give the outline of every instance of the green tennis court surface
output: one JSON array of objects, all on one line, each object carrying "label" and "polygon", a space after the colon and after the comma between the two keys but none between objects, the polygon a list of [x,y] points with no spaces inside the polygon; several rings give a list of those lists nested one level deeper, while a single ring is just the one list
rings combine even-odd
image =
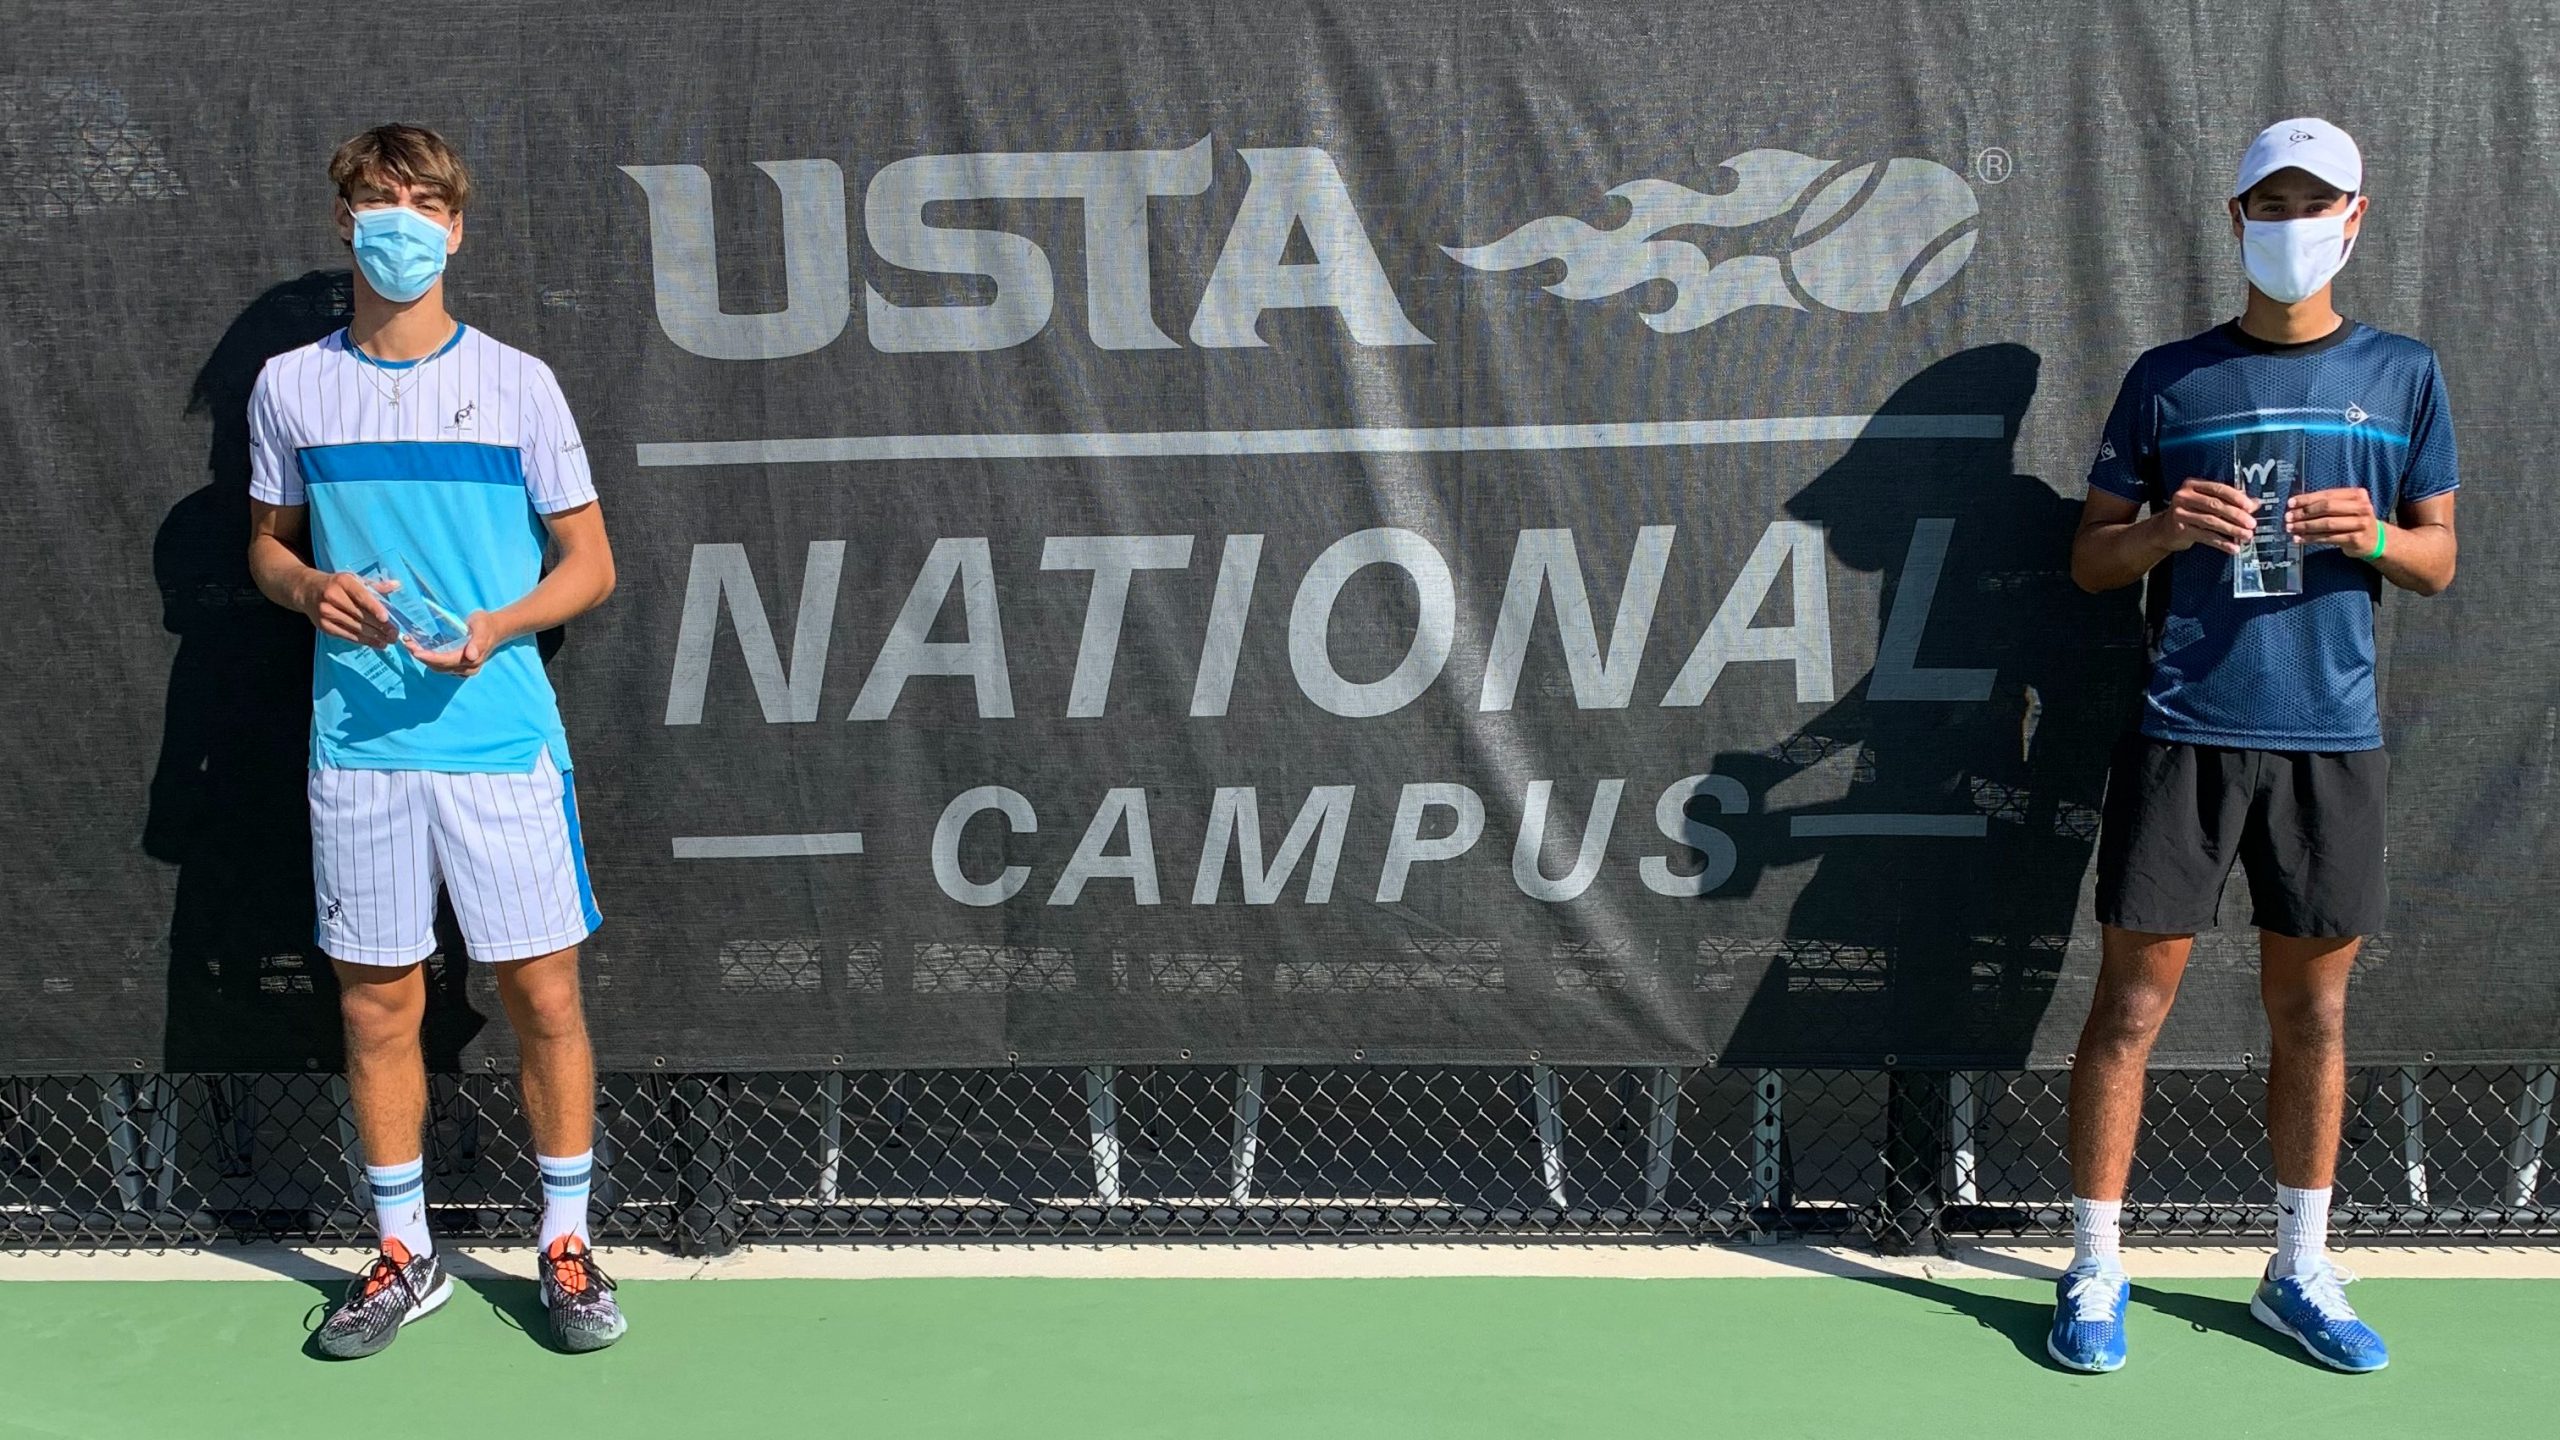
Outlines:
[{"label": "green tennis court surface", "polygon": [[2350,1295],[2395,1347],[2391,1369],[2366,1378],[2326,1374],[2247,1318],[2245,1280],[2170,1281],[2136,1290],[2131,1367],[2109,1378],[2070,1377],[2047,1367],[2041,1347],[2051,1288],[2031,1281],[1470,1278],[1466,1279],[949,1279],[653,1281],[625,1286],[630,1338],[600,1356],[554,1356],[523,1330],[543,1323],[529,1282],[474,1280],[380,1357],[335,1365],[304,1357],[298,1343],[321,1289],[303,1282],[17,1282],[0,1286],[0,1435],[17,1436],[498,1436],[559,1428],[618,1437],[808,1433],[913,1439],[1104,1437],[1539,1437],[1669,1435],[1989,1437],[2071,1433],[2312,1437],[2546,1434],[2560,1389],[2549,1350],[2560,1329],[2560,1281],[2365,1280]]}]

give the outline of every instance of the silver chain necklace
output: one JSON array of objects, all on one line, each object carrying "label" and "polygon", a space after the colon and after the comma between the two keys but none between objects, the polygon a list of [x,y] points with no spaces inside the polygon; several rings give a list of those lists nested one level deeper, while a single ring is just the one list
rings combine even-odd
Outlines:
[{"label": "silver chain necklace", "polygon": [[[396,408],[401,404],[402,396],[415,384],[418,374],[425,366],[444,354],[461,331],[458,324],[455,333],[428,356],[405,366],[395,367],[388,365],[366,352],[349,336],[349,346],[359,357],[361,367],[377,392],[383,395],[390,406]],[[393,376],[387,384],[380,376],[386,370]]]}]

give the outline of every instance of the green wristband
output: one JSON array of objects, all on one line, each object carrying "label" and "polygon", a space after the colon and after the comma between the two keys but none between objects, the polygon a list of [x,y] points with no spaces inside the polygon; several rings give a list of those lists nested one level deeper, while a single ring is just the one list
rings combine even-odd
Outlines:
[{"label": "green wristband", "polygon": [[2384,555],[2387,538],[2387,527],[2378,522],[2376,543],[2371,552],[2362,557],[2365,562],[2370,563],[2378,560]]}]

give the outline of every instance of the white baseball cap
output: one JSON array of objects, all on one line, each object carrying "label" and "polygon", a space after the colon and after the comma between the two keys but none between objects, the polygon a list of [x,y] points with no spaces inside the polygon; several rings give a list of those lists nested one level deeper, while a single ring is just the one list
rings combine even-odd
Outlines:
[{"label": "white baseball cap", "polygon": [[2299,168],[2351,195],[2361,190],[2363,174],[2360,152],[2354,140],[2335,124],[2313,117],[2298,117],[2273,123],[2255,137],[2240,161],[2232,194],[2236,199],[2266,177],[2285,168]]}]

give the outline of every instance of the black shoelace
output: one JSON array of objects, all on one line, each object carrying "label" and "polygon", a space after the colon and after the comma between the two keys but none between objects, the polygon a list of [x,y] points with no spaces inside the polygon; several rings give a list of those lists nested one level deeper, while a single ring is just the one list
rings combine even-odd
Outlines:
[{"label": "black shoelace", "polygon": [[[564,1294],[581,1301],[600,1294],[618,1289],[618,1282],[600,1267],[590,1252],[582,1248],[575,1253],[575,1260],[587,1279],[586,1288],[572,1292],[564,1286],[560,1287]],[[545,1254],[544,1263],[553,1273],[555,1286],[560,1263]]]},{"label": "black shoelace", "polygon": [[418,1303],[418,1296],[406,1272],[407,1267],[394,1260],[386,1253],[378,1253],[357,1281],[351,1303],[360,1305],[387,1289],[395,1282],[406,1297],[407,1302],[403,1307],[404,1312]]}]

